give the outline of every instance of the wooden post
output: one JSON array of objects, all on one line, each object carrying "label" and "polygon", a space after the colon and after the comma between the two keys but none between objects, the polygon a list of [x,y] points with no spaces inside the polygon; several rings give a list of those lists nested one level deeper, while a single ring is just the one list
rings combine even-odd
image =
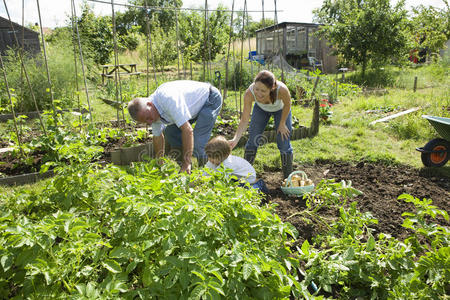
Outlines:
[{"label": "wooden post", "polygon": [[192,60],[190,63],[190,79],[193,80],[193,73],[192,64]]},{"label": "wooden post", "polygon": [[414,79],[414,84],[413,91],[416,92],[417,86],[417,76],[415,76]]},{"label": "wooden post", "polygon": [[338,98],[338,73],[337,71],[335,79],[335,83],[336,87],[335,88],[335,98],[334,100],[337,104]]}]

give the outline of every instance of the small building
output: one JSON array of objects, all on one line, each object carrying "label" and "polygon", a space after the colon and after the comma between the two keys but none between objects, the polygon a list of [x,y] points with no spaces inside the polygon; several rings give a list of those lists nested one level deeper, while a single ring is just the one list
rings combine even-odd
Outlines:
[{"label": "small building", "polygon": [[14,31],[21,49],[23,43],[24,52],[25,51],[33,55],[40,53],[40,48],[39,33],[13,22],[12,23],[14,30],[12,30],[10,21],[0,16],[0,51],[1,55],[5,55],[5,51],[9,48],[17,48],[16,39],[15,41]]},{"label": "small building", "polygon": [[318,29],[321,24],[309,23],[284,22],[261,29],[256,31],[256,46],[258,55],[264,55],[265,59],[280,55],[293,67],[298,69],[305,68],[312,69],[316,67],[320,67],[324,73],[333,73],[337,71],[337,57],[330,54],[332,50],[327,44],[327,41],[318,39],[314,34]]}]

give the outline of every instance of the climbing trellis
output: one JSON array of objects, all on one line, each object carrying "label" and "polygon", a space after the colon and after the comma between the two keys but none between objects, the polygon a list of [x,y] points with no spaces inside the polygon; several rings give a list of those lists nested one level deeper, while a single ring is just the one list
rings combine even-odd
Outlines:
[{"label": "climbing trellis", "polygon": [[[148,6],[147,1],[141,6],[117,3],[113,0],[109,1],[89,0],[89,2],[98,3],[110,6],[111,10],[114,51],[114,65],[120,65],[116,28],[116,6],[134,7],[145,11],[147,33],[146,42],[146,65],[147,97],[150,93],[150,83],[152,79],[156,85],[158,85],[152,40],[152,22],[149,16],[152,11],[158,12],[166,10],[175,10],[177,58],[177,78],[181,79],[186,77],[183,54],[180,50],[179,23],[179,10],[198,10],[204,12],[204,41],[208,59],[203,60],[204,80],[212,81],[212,77],[215,73],[212,68],[217,66],[211,62],[211,33],[209,21],[209,13],[216,10],[208,8],[208,1],[205,0],[204,9],[198,9],[167,7],[156,7]],[[76,95],[78,108],[81,112],[80,93],[84,90],[91,122],[95,120],[91,106],[91,92],[88,86],[88,82],[82,44],[77,22],[78,18],[76,9],[75,0],[68,0],[71,6],[71,18],[73,53],[73,60],[75,72]],[[49,59],[44,38],[44,33],[39,0],[35,0],[39,19],[39,29],[42,41],[43,57],[47,80],[46,84],[49,93],[52,114],[56,123],[56,110],[53,97],[52,85],[52,76],[48,65]],[[15,45],[19,49],[18,54],[24,78],[29,89],[39,118],[42,130],[46,135],[46,127],[43,122],[39,108],[31,86],[26,65],[23,60],[23,35],[21,44],[13,29]],[[124,100],[122,93],[122,77],[116,68],[114,78],[115,101],[121,104],[117,109],[117,121],[125,119],[123,108]],[[247,36],[249,10],[247,6],[247,1],[243,0],[242,29],[239,70],[242,74],[244,55],[243,41]],[[230,31],[225,63],[225,81],[223,93],[226,97],[229,72],[230,50],[232,42],[232,34]],[[240,112],[242,103],[242,82],[239,82],[239,105],[237,101],[237,93],[235,93],[235,110]],[[20,144],[20,133],[17,128],[16,119],[16,114],[9,94],[11,110],[18,138]],[[8,78],[3,61],[0,61],[5,84],[9,93]],[[230,26],[233,25],[235,11],[235,0],[233,0],[231,11]],[[6,0],[2,0],[12,29],[13,23],[10,17]],[[80,87],[78,80],[78,73],[81,69],[84,89]],[[265,14],[264,7],[264,0],[262,0],[262,10],[252,11],[262,13],[263,19]],[[24,22],[24,0],[22,0],[22,25]],[[150,78],[150,57],[153,64],[152,68],[153,78]],[[236,56],[233,54],[233,69],[236,69]],[[253,66],[251,66],[251,75],[253,78]],[[236,91],[238,83],[234,82]],[[191,80],[192,78],[192,63],[191,65]],[[275,2],[275,16],[277,15]],[[233,53],[235,53],[234,44],[233,45]]]}]

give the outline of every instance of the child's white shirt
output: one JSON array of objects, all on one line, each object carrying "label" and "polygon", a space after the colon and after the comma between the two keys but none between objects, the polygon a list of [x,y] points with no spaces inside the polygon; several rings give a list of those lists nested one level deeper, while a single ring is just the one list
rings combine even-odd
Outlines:
[{"label": "child's white shirt", "polygon": [[[229,157],[223,161],[221,165],[228,169],[232,170],[231,174],[239,178],[244,178],[251,184],[256,183],[256,172],[252,165],[248,161],[243,158],[233,155],[229,155]],[[209,161],[208,161],[205,166],[216,171],[219,165],[215,165]]]}]

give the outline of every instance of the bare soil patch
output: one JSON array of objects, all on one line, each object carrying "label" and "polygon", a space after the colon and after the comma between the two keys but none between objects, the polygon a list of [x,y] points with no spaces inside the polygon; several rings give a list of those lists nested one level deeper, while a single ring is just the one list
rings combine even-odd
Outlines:
[{"label": "bare soil patch", "polygon": [[[320,161],[313,165],[294,166],[294,170],[303,170],[316,184],[323,179],[333,179],[337,182],[351,180],[353,187],[363,192],[363,195],[358,196],[352,200],[358,203],[357,207],[362,212],[370,211],[379,223],[374,225],[375,233],[387,233],[401,240],[408,236],[410,232],[401,226],[403,222],[402,212],[414,212],[414,206],[396,198],[400,195],[406,193],[420,199],[426,198],[433,200],[433,205],[448,211],[450,200],[450,178],[437,175],[431,169],[416,169],[409,166],[400,165],[388,166],[381,164],[361,162],[357,163]],[[323,230],[318,224],[307,222],[298,213],[306,208],[305,200],[299,197],[285,195],[279,187],[282,180],[282,174],[280,170],[269,170],[260,175],[266,183],[271,192],[265,200],[278,204],[276,212],[282,220],[292,223],[299,232],[298,244],[301,245],[305,239],[309,240]],[[324,208],[317,213],[322,217],[329,218],[336,218],[340,215],[337,209]],[[444,226],[449,224],[441,217],[437,222]]]}]

